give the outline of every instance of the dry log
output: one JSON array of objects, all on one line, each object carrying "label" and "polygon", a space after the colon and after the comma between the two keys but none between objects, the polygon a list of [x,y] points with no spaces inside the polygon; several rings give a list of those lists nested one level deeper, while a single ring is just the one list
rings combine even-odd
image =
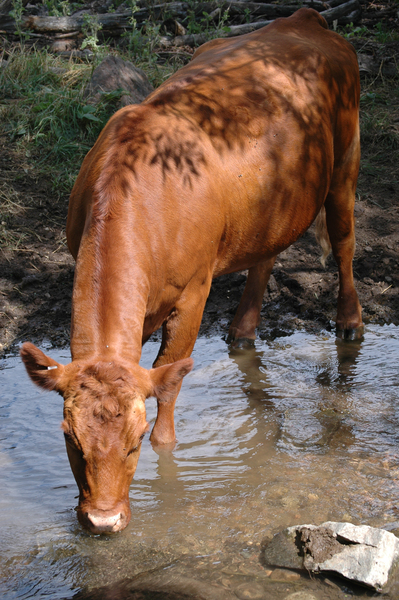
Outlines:
[{"label": "dry log", "polygon": [[363,54],[358,54],[359,68],[361,76],[363,75],[370,76],[376,76],[381,75],[388,78],[396,78],[398,75],[398,69],[395,63],[389,59],[381,59],[371,56]]},{"label": "dry log", "polygon": [[195,8],[195,15],[201,15],[205,12],[209,14],[217,8],[220,8],[221,11],[229,11],[229,16],[232,17],[239,15],[244,15],[248,11],[252,19],[260,16],[272,19],[289,16],[299,8],[299,5],[279,5],[273,4],[242,1],[236,1],[219,2],[207,2],[199,4]]},{"label": "dry log", "polygon": [[321,12],[320,14],[324,17],[329,24],[338,19],[360,8],[359,0],[349,0],[348,2]]},{"label": "dry log", "polygon": [[211,37],[234,37],[240,35],[245,34],[265,26],[273,22],[272,20],[263,21],[235,26],[230,26],[228,31],[221,30],[219,31],[214,31],[210,33],[190,34],[182,36],[176,36],[170,44],[178,47],[185,46],[197,46],[202,44],[211,39]]},{"label": "dry log", "polygon": [[362,11],[360,5],[359,8],[358,8],[347,15],[344,16],[339,18],[338,21],[339,25],[342,26],[352,23],[357,23],[361,20]]},{"label": "dry log", "polygon": [[326,4],[329,8],[333,8],[336,7],[345,3],[345,0],[328,0],[325,4],[324,9],[327,9],[325,8]]},{"label": "dry log", "polygon": [[[232,37],[248,33],[271,23],[272,19],[265,21],[260,21],[242,25],[230,26],[228,31],[223,30],[211,32],[211,37]],[[320,12],[330,25],[334,20],[338,19],[346,14],[350,14],[360,9],[360,6],[358,0],[350,0],[336,7]],[[206,42],[206,41],[210,39],[210,34],[202,34],[194,34],[175,37],[172,43],[176,46],[196,46]],[[296,11],[292,10],[291,14]]]},{"label": "dry log", "polygon": [[[31,29],[37,32],[67,33],[72,31],[81,30],[85,23],[83,16],[75,17],[47,17],[31,16],[24,20],[24,28]],[[129,20],[132,14],[130,13],[115,13],[111,14],[97,15],[98,21],[104,29],[106,29],[129,27]]]},{"label": "dry log", "polygon": [[[230,16],[242,14],[249,10],[252,17],[267,17],[267,20],[257,21],[240,25],[231,25],[228,31],[217,30],[202,34],[189,35],[176,37],[173,44],[178,46],[187,45],[192,46],[200,44],[212,37],[230,37],[244,34],[264,26],[276,18],[282,16],[288,16],[298,9],[298,5],[274,5],[265,3],[237,1],[227,2],[205,2],[196,5],[195,10],[197,14],[210,13],[216,6],[223,10],[230,10]],[[85,23],[83,15],[66,17],[44,17],[34,16],[24,17],[22,21],[22,28],[27,31],[32,31],[38,34],[54,33],[59,34],[64,34],[81,31]],[[155,6],[150,9],[142,8],[133,15],[139,23],[149,17],[150,12],[153,19],[163,18],[165,8],[175,18],[186,18],[189,7],[188,3],[182,2],[174,2]],[[117,33],[130,28],[131,11],[125,12],[94,15],[102,26],[103,31],[111,31]],[[342,4],[342,0],[331,0],[330,5],[341,2],[341,4],[320,12],[329,23],[346,15],[355,15],[359,14],[360,6],[358,0],[350,0]],[[10,16],[0,15],[0,29],[9,33],[15,33],[15,21]],[[318,1],[313,3],[309,0],[308,5],[313,5],[320,10],[322,3]],[[170,42],[163,42],[163,46],[171,46]]]}]

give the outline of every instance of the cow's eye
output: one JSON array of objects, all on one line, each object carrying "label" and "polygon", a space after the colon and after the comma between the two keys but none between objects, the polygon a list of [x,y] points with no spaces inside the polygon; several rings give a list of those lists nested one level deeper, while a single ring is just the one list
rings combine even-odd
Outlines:
[{"label": "cow's eye", "polygon": [[129,456],[136,451],[139,447],[145,435],[145,432],[140,436],[138,444],[127,453],[127,456]]}]

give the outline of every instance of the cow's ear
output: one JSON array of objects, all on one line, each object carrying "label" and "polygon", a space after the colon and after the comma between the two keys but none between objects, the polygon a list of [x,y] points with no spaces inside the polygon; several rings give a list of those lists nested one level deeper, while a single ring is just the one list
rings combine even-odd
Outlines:
[{"label": "cow's ear", "polygon": [[178,394],[182,380],[193,368],[194,362],[192,358],[185,358],[173,363],[154,368],[149,371],[151,384],[151,390],[148,396],[154,396],[161,402],[168,402],[173,400]]},{"label": "cow's ear", "polygon": [[41,350],[31,343],[27,342],[22,345],[20,350],[20,354],[29,376],[35,384],[47,390],[52,391],[54,390],[62,393],[62,389],[61,385],[65,367],[61,364],[52,359],[44,354]]}]

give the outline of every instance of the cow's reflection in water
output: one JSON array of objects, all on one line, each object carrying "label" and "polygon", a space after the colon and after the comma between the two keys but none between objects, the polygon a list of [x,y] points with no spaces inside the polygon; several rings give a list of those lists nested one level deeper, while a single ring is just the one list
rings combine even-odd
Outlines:
[{"label": "cow's reflection in water", "polygon": [[312,400],[310,410],[308,403],[301,408],[300,395],[303,391],[298,389],[298,397],[291,404],[289,399],[281,403],[282,391],[279,383],[279,390],[271,382],[267,372],[267,359],[262,351],[249,342],[239,347],[231,347],[229,357],[234,360],[242,376],[242,390],[248,400],[248,408],[262,420],[266,417],[270,425],[274,423],[275,436],[274,441],[288,450],[288,447],[325,453],[340,445],[349,446],[354,440],[350,424],[346,423],[350,407],[348,403],[348,392],[350,392],[363,339],[350,341],[339,339],[335,340],[336,355],[318,365],[315,373],[314,382],[318,389],[318,397]]}]

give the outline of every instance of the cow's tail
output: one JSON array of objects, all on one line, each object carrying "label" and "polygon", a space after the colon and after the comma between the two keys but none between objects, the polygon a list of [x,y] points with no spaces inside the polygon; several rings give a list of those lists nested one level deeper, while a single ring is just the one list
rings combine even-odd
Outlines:
[{"label": "cow's tail", "polygon": [[325,268],[326,260],[331,251],[331,244],[327,229],[326,218],[326,214],[325,207],[323,206],[317,216],[315,220],[315,233],[316,239],[320,245],[322,250],[322,255],[320,258],[321,263]]}]

